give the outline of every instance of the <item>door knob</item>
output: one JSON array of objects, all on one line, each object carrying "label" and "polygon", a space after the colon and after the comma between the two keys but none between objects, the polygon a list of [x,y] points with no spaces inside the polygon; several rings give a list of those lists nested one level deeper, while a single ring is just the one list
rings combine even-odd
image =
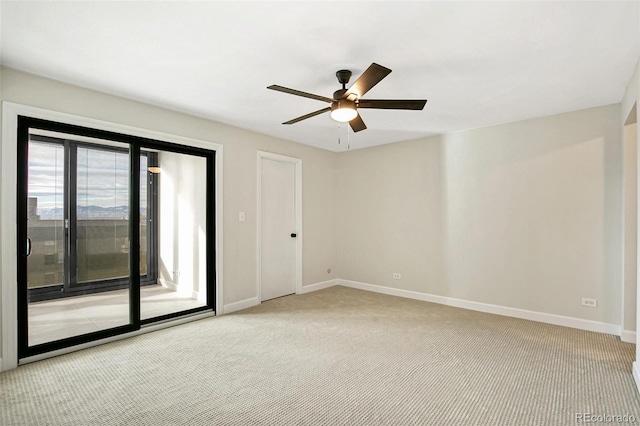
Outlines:
[{"label": "door knob", "polygon": [[296,233],[292,233],[289,235],[293,238],[296,238],[297,234]]}]

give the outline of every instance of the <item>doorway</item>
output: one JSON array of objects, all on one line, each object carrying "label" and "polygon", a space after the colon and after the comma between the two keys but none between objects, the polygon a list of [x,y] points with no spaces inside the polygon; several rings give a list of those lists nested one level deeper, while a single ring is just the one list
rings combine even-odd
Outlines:
[{"label": "doorway", "polygon": [[257,207],[258,235],[257,254],[258,272],[257,279],[259,300],[263,301],[287,295],[301,292],[302,286],[302,169],[301,159],[264,152],[258,152],[258,203]]},{"label": "doorway", "polygon": [[137,330],[144,325],[213,310],[215,305],[215,151],[27,117],[18,117],[18,212],[18,355],[21,359]]}]

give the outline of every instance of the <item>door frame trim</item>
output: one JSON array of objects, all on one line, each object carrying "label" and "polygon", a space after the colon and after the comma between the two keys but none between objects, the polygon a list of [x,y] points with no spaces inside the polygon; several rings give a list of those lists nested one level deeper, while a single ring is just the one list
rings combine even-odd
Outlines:
[{"label": "door frame trim", "polygon": [[262,176],[262,160],[265,159],[283,162],[293,164],[295,168],[295,199],[296,241],[296,259],[295,294],[302,294],[302,263],[303,241],[302,189],[303,184],[302,177],[302,159],[264,151],[257,151],[257,195],[256,218],[256,238],[257,242],[256,247],[256,293],[259,304],[262,302],[261,293],[261,257],[262,251],[261,228],[261,216],[262,210],[261,206],[262,196],[261,190]]},{"label": "door frame trim", "polygon": [[[11,102],[2,101],[2,130],[1,155],[2,177],[0,191],[3,200],[17,200],[17,124],[19,115],[91,128],[195,147],[215,151],[215,251],[215,275],[216,315],[223,314],[223,222],[223,144],[197,139],[80,116],[45,109]],[[0,319],[1,360],[0,371],[16,368],[18,364],[17,260],[17,214],[15,208],[2,208],[0,212],[0,231],[2,252],[0,261],[1,267],[0,301],[2,308]]]}]

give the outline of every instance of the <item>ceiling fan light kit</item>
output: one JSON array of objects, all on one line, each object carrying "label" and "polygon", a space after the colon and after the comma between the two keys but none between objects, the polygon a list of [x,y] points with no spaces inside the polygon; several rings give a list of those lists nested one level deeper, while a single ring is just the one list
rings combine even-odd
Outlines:
[{"label": "ceiling fan light kit", "polygon": [[348,122],[354,119],[358,114],[356,110],[356,103],[347,99],[333,102],[331,106],[331,111],[330,115],[333,120],[340,122]]},{"label": "ceiling fan light kit", "polygon": [[289,125],[328,112],[333,120],[340,122],[348,122],[354,133],[367,128],[358,112],[359,108],[410,110],[422,110],[428,100],[366,100],[360,98],[388,75],[391,70],[373,62],[350,88],[346,90],[346,86],[352,74],[350,70],[340,70],[336,72],[337,80],[343,87],[334,93],[332,98],[325,97],[277,85],[273,85],[266,87],[269,89],[330,103],[330,106],[296,118],[283,123]]}]

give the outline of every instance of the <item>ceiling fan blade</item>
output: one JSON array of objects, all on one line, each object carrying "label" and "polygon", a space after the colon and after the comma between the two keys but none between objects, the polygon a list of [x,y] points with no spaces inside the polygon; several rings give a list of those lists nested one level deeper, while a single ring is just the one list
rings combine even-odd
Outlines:
[{"label": "ceiling fan blade", "polygon": [[352,129],[354,133],[367,129],[367,128],[360,115],[358,114],[355,118],[350,121],[349,120],[349,124]]},{"label": "ceiling fan blade", "polygon": [[333,99],[301,91],[284,87],[277,85],[272,85],[267,87],[269,89],[286,93],[312,99],[328,102],[330,103],[333,102]]},{"label": "ceiling fan blade", "polygon": [[392,70],[375,63],[372,63],[347,91],[343,97],[346,98],[350,94],[354,94],[359,98],[361,97],[389,74]]},{"label": "ceiling fan blade", "polygon": [[411,110],[422,110],[426,104],[427,100],[368,100],[360,99],[358,103],[358,108],[386,109]]},{"label": "ceiling fan blade", "polygon": [[298,122],[321,114],[327,112],[331,111],[331,107],[327,107],[316,111],[296,118],[283,123],[281,124],[293,124]]}]

